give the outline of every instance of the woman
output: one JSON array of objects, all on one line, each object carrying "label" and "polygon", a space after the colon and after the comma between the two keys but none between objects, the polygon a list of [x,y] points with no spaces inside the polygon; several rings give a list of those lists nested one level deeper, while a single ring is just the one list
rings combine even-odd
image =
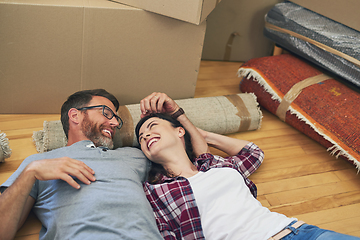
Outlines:
[{"label": "woman", "polygon": [[[156,93],[141,101],[142,118],[136,127],[136,132],[140,146],[145,155],[154,163],[148,180],[144,185],[144,190],[153,209],[159,230],[165,239],[289,239],[360,239],[319,228],[268,210],[256,200],[256,187],[247,177],[259,167],[263,159],[263,152],[254,143],[196,129],[175,103],[165,95]],[[230,157],[224,158],[210,154],[207,143],[227,153]],[[165,111],[174,116],[156,113]]]}]

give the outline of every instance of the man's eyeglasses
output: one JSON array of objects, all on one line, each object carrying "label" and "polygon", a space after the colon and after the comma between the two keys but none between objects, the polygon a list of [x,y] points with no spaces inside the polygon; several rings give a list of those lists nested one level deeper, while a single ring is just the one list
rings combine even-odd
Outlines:
[{"label": "man's eyeglasses", "polygon": [[116,128],[119,129],[122,127],[123,123],[122,119],[113,112],[108,106],[104,105],[99,105],[95,106],[92,106],[79,108],[76,109],[80,111],[82,110],[86,110],[96,108],[102,108],[102,113],[106,118],[110,120],[114,117],[115,117],[119,124]]}]

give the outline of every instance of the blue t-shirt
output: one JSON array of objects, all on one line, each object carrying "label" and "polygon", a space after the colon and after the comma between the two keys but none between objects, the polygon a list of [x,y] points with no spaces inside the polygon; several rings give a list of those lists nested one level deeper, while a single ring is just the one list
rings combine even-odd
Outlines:
[{"label": "blue t-shirt", "polygon": [[81,141],[72,145],[41,154],[36,154],[26,158],[16,171],[1,187],[7,187],[11,185],[26,166],[32,161],[51,158],[68,157],[82,161],[95,171],[96,181],[88,185],[84,184],[76,179],[81,186],[78,190],[72,187],[63,180],[36,181],[31,191],[30,195],[36,200],[33,210],[43,225],[40,234],[40,239],[137,239],[162,239],[157,228],[152,210],[145,196],[142,185],[147,175],[150,163],[139,149],[127,147],[111,150],[104,148],[96,148],[91,141]]}]

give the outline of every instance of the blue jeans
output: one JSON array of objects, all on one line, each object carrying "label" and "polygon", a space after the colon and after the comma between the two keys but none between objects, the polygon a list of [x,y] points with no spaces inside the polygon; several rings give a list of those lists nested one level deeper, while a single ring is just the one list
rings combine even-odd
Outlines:
[{"label": "blue jeans", "polygon": [[292,232],[286,236],[281,239],[284,240],[305,240],[303,239],[310,240],[359,240],[360,238],[343,234],[342,234],[328,230],[322,229],[316,226],[305,224],[296,229],[290,226],[296,222],[297,221],[294,221],[286,227],[286,228],[291,230]]}]

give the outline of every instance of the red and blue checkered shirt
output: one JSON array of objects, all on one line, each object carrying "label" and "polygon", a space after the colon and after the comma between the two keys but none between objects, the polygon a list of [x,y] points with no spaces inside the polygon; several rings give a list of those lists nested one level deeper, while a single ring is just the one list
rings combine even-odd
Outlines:
[{"label": "red and blue checkered shirt", "polygon": [[[156,219],[157,225],[164,239],[205,239],[202,228],[200,216],[193,192],[189,182],[186,178],[180,177],[170,178],[163,176],[161,182],[156,184],[144,183],[144,188],[147,198],[151,205]],[[253,196],[256,198],[257,194],[257,189],[254,183],[247,178],[262,164],[264,156],[263,152],[256,144],[249,143],[235,156],[225,158],[207,153],[203,154],[196,158],[194,164],[199,171],[205,172],[210,169],[228,167],[235,169],[242,175]]]}]

